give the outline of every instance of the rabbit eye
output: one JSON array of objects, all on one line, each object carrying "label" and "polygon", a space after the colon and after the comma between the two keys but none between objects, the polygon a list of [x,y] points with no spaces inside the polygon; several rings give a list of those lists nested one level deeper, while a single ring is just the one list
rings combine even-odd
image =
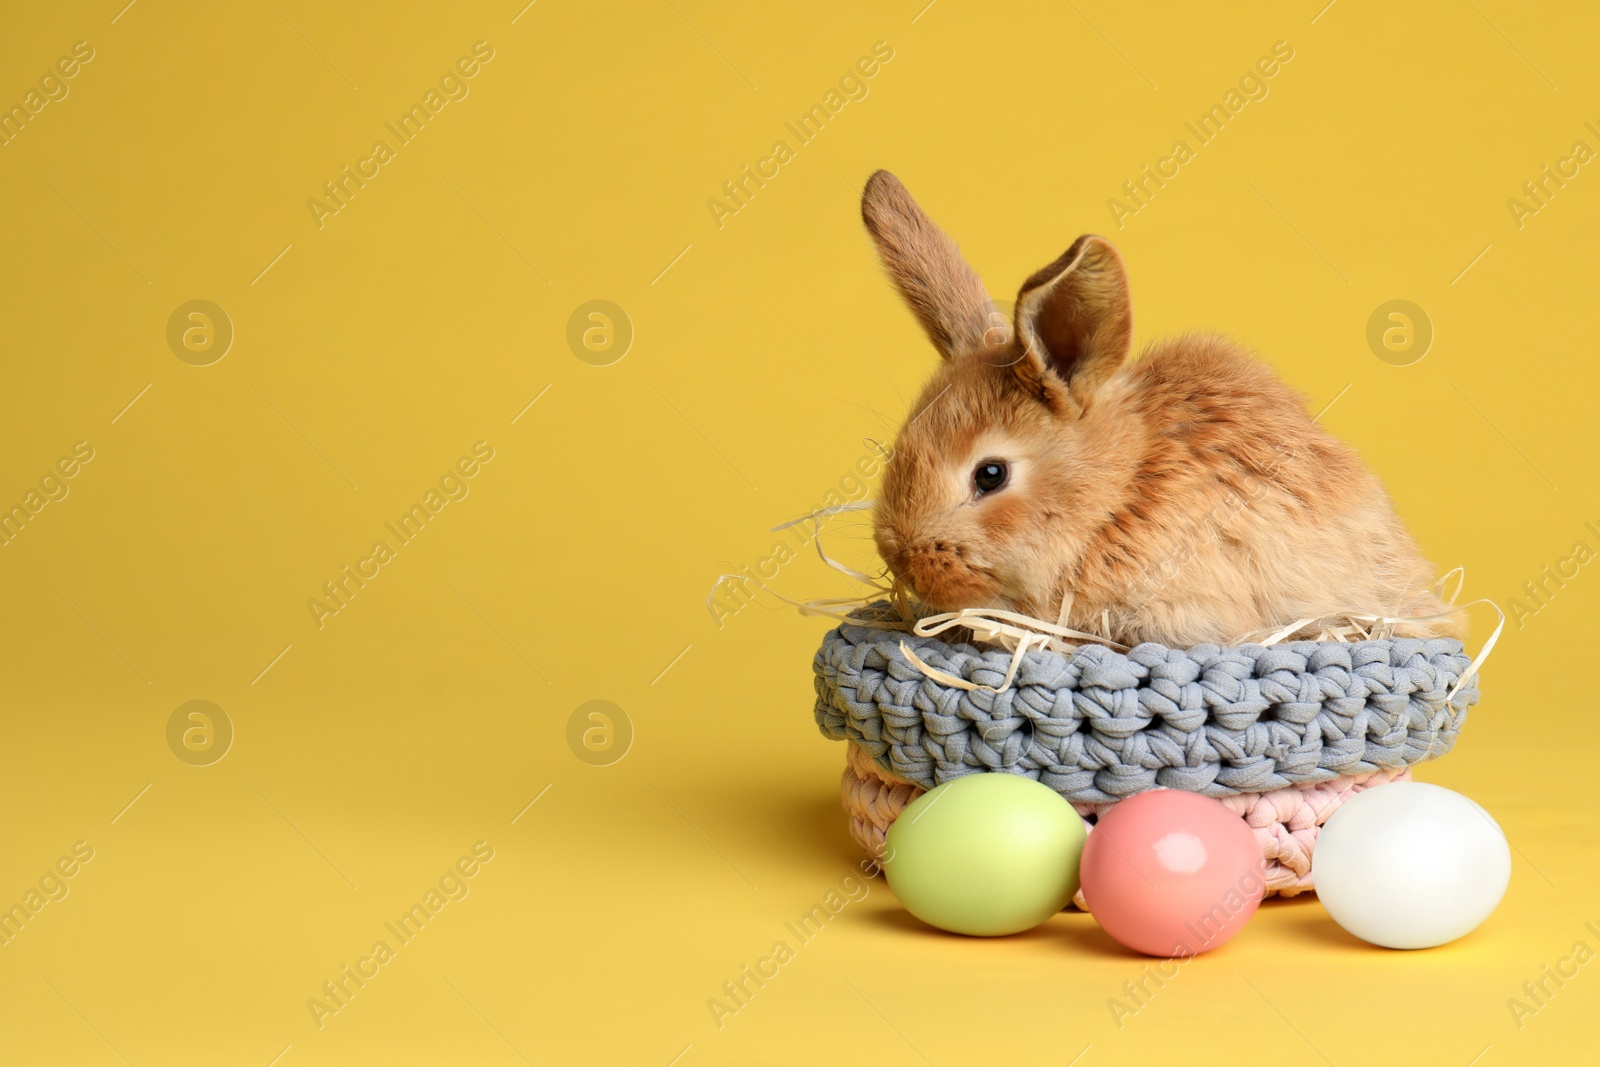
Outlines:
[{"label": "rabbit eye", "polygon": [[1002,461],[985,461],[976,466],[973,473],[973,485],[980,496],[999,490],[1006,484],[1008,477],[1008,466]]}]

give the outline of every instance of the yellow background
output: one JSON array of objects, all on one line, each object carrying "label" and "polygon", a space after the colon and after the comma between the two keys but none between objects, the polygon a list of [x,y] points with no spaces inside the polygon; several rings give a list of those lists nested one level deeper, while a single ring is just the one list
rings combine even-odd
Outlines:
[{"label": "yellow background", "polygon": [[[879,166],[899,175],[1002,297],[1085,230],[1111,235],[1130,265],[1140,337],[1215,327],[1255,345],[1371,461],[1439,569],[1465,565],[1468,594],[1507,604],[1597,521],[1594,258],[1600,179],[1588,166],[1519,230],[1505,202],[1600,123],[1595,16],[1576,5],[1303,3],[1131,8],[1093,0],[1072,5],[632,3],[311,4],[300,0],[193,5],[107,0],[7,10],[0,38],[0,102],[16,101],[82,39],[96,55],[0,154],[3,213],[0,501],[9,509],[80,439],[96,455],[0,554],[5,757],[0,784],[0,906],[17,901],[79,840],[95,855],[0,953],[0,1059],[14,1064],[628,1063],[1233,1063],[1252,1055],[1308,1062],[1571,1063],[1591,1058],[1600,965],[1584,969],[1518,1029],[1506,1003],[1600,921],[1591,729],[1597,578],[1586,568],[1502,639],[1458,750],[1419,776],[1467,792],[1497,816],[1517,849],[1509,896],[1486,927],[1449,948],[1401,955],[1368,948],[1337,930],[1313,899],[1268,905],[1234,944],[1194,962],[1119,1030],[1106,1003],[1144,968],[1076,913],[1007,941],[960,940],[919,928],[876,882],[719,1030],[705,1003],[856,868],[836,797],[843,749],[815,732],[810,657],[826,625],[768,600],[715,625],[703,602],[716,575],[766,558],[776,524],[812,509],[900,418],[935,358],[884,280],[857,218],[859,184]],[[320,630],[306,605],[480,439],[496,450],[470,487]],[[1105,204],[1282,39],[1295,58],[1120,231]],[[321,230],[305,205],[481,39],[495,58]],[[480,839],[495,858],[321,1030],[306,1005]],[[705,204],[881,40],[895,57],[721,229]],[[1392,298],[1423,306],[1437,333],[1422,361],[1394,367],[1367,349],[1367,316]],[[166,346],[167,318],[192,298],[221,305],[237,333],[220,363],[191,367]],[[567,348],[568,315],[593,298],[625,308],[637,335],[621,362],[593,367]],[[168,716],[194,698],[223,707],[237,734],[221,762],[187,766],[166,745]],[[567,718],[591,698],[620,705],[635,734],[621,761],[592,767],[568,749]],[[851,593],[813,555],[786,565],[773,586],[797,598]],[[873,563],[864,522],[836,520],[826,543],[858,566]]]}]

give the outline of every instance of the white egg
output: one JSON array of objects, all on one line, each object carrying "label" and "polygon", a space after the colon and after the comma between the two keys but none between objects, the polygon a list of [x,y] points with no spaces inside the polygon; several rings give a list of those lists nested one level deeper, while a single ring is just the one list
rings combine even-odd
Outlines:
[{"label": "white egg", "polygon": [[1504,896],[1511,873],[1510,849],[1501,828],[1483,808],[1460,793],[1435,785],[1416,782],[1394,782],[1366,790],[1343,802],[1320,831],[1312,855],[1312,880],[1319,899],[1335,921],[1353,935],[1374,944],[1397,949],[1426,948],[1445,944],[1469,933],[1486,920]]}]

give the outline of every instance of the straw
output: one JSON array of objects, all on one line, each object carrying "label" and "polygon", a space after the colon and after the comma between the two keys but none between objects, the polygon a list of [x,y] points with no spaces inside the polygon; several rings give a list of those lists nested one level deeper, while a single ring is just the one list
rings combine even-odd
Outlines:
[{"label": "straw", "polygon": [[[821,519],[843,512],[871,509],[875,502],[867,500],[820,509],[774,528],[775,532],[810,520],[818,555],[825,564],[887,596],[901,619],[863,618],[853,614],[872,605],[873,596],[797,601],[757,581],[758,586],[807,615],[826,616],[854,626],[908,632],[931,638],[958,627],[971,631],[973,643],[998,645],[1014,654],[999,688],[973,683],[932,667],[915,654],[904,640],[898,643],[902,653],[926,678],[968,691],[983,689],[999,693],[1009,689],[1027,651],[1041,648],[1069,655],[1084,643],[1100,644],[1123,653],[1131,648],[1106,636],[1065,626],[1076,594],[1066,591],[1054,623],[999,608],[973,608],[923,615],[914,610],[900,581],[887,574],[875,578],[830,558],[822,546]],[[1476,675],[1494,648],[1504,628],[1507,616],[1493,600],[1483,598],[1455,605],[1465,582],[1465,567],[1457,566],[1438,578],[1433,591],[1451,607],[1447,611],[1422,616],[1398,617],[1343,610],[1246,633],[1228,644],[1274,645],[1289,640],[1350,642],[1393,638],[1401,627],[1418,626],[1450,617],[1457,611],[1483,603],[1493,607],[1499,618],[1494,630],[1447,695],[1449,700]],[[723,580],[756,581],[743,575],[719,575],[707,599],[708,609]],[[1109,630],[1109,612],[1101,616],[1102,630]],[[1456,583],[1447,598],[1443,590],[1453,577]],[[852,614],[836,610],[850,607]]]}]

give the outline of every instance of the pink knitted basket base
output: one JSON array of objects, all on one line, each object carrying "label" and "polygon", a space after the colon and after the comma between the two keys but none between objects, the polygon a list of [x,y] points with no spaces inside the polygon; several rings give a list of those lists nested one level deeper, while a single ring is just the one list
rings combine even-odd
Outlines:
[{"label": "pink knitted basket base", "polygon": [[[1311,857],[1318,830],[1342,802],[1367,787],[1411,779],[1409,766],[1334,779],[1317,785],[1284,788],[1264,793],[1242,794],[1218,799],[1245,820],[1260,843],[1266,863],[1267,895],[1293,896],[1311,889]],[[873,859],[882,859],[886,832],[900,812],[924,790],[883,770],[853,741],[847,743],[847,759],[841,782],[843,802],[854,839]],[[1110,809],[1111,803],[1073,805],[1080,815],[1099,815]],[[1087,910],[1080,892],[1074,899],[1075,906]]]}]

